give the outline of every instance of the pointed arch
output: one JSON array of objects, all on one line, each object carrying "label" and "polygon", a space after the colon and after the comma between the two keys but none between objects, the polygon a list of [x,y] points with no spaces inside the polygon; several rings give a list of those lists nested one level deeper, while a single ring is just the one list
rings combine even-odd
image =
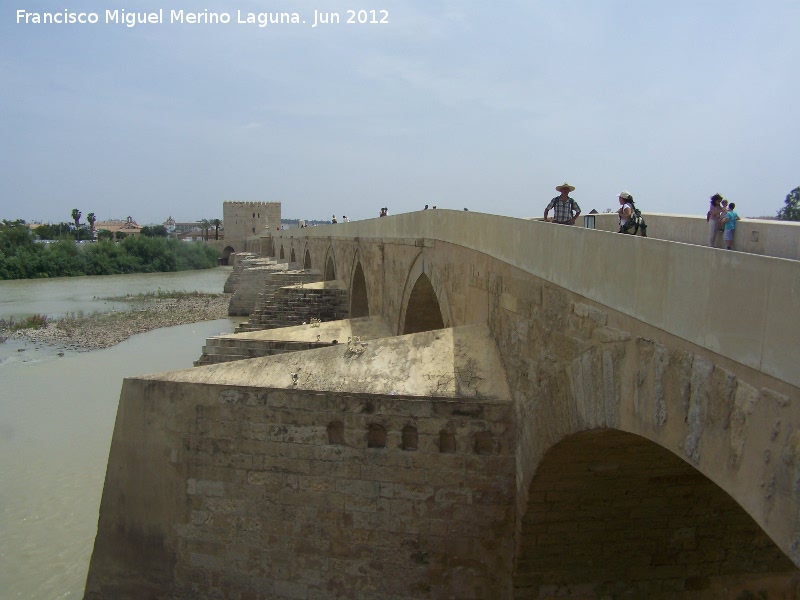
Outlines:
[{"label": "pointed arch", "polygon": [[310,252],[308,248],[306,248],[304,256],[303,269],[310,269],[312,268],[312,264]]},{"label": "pointed arch", "polygon": [[426,260],[425,252],[421,252],[414,262],[407,277],[404,290],[398,329],[399,334],[407,334],[444,328],[453,326],[446,295],[442,289],[441,280],[431,261]]},{"label": "pointed arch", "polygon": [[294,248],[291,248],[290,261],[291,263],[295,263],[296,261],[296,257]]},{"label": "pointed arch", "polygon": [[330,254],[327,259],[325,268],[324,281],[332,281],[336,279],[336,272],[334,259],[332,254]]},{"label": "pointed arch", "polygon": [[357,256],[350,288],[350,318],[370,317],[368,292],[364,272],[360,261]]},{"label": "pointed arch", "polygon": [[285,255],[283,245],[281,245],[280,249],[280,253],[279,258],[281,259],[285,259]]},{"label": "pointed arch", "polygon": [[415,283],[407,304],[403,330],[403,335],[444,328],[444,323],[436,294],[430,281],[426,274],[422,273]]}]

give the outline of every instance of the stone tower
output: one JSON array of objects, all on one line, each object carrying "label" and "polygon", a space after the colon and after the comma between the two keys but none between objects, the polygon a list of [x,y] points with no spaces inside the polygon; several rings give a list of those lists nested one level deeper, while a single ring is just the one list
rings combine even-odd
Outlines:
[{"label": "stone tower", "polygon": [[248,237],[261,235],[267,227],[274,231],[281,224],[281,202],[252,202],[224,201],[223,206],[223,222],[227,239],[244,239]]}]

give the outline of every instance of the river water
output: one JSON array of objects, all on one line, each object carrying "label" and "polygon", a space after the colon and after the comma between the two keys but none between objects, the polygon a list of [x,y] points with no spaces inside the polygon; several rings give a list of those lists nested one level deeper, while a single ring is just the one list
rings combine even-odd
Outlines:
[{"label": "river water", "polygon": [[[96,531],[99,505],[122,379],[129,376],[187,368],[200,356],[205,339],[213,335],[232,332],[237,321],[224,319],[155,330],[129,339],[113,347],[89,352],[68,352],[60,358],[52,348],[16,342],[0,343],[0,599],[81,599]],[[38,313],[53,316],[109,310],[116,307],[100,298],[160,290],[200,291],[221,293],[231,267],[223,267],[209,270],[176,273],[0,282],[0,318]]]}]

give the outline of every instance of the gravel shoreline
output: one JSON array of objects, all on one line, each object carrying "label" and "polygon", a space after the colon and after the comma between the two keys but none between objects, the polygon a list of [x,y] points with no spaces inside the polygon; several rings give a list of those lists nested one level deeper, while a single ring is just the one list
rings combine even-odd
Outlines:
[{"label": "gravel shoreline", "polygon": [[110,347],[134,335],[160,328],[211,320],[227,318],[230,294],[209,294],[174,298],[149,298],[145,300],[133,300],[130,310],[94,314],[80,317],[70,317],[49,321],[46,326],[38,329],[23,329],[1,333],[10,340],[26,340],[36,343],[44,343],[64,349],[85,351]]}]

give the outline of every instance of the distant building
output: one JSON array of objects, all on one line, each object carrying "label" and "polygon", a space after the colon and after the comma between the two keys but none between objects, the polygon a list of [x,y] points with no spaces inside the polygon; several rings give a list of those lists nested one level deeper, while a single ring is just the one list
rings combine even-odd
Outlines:
[{"label": "distant building", "polygon": [[281,202],[247,202],[225,201],[223,205],[223,219],[227,239],[244,239],[249,237],[261,235],[266,229],[277,230],[281,223]]},{"label": "distant building", "polygon": [[101,231],[108,231],[114,234],[121,232],[127,235],[138,235],[141,231],[142,227],[137,224],[129,215],[126,220],[119,220],[97,221],[95,224],[95,231],[99,233]]}]

